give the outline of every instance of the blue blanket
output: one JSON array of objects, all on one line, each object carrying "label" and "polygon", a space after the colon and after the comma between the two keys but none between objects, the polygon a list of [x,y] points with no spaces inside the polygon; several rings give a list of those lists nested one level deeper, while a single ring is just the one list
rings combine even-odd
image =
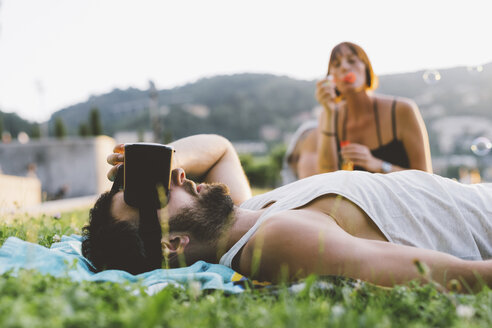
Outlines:
[{"label": "blue blanket", "polygon": [[11,271],[14,275],[20,269],[35,269],[44,274],[48,274],[58,277],[67,276],[75,281],[106,281],[119,283],[124,282],[139,282],[146,287],[147,294],[154,294],[169,284],[183,286],[191,282],[198,283],[202,290],[219,289],[232,294],[243,292],[244,288],[240,281],[244,282],[245,278],[226,266],[199,261],[189,267],[174,269],[159,269],[137,275],[133,275],[121,270],[108,270],[97,273],[91,271],[92,264],[81,255],[81,243],[82,237],[77,235],[62,236],[60,242],[53,244],[50,248],[24,241],[15,237],[9,237],[0,249],[0,274]]}]

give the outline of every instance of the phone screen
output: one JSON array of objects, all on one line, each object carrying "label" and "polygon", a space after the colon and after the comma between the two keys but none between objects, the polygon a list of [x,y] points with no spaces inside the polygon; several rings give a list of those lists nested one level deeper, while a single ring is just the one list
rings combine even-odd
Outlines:
[{"label": "phone screen", "polygon": [[151,206],[156,208],[160,208],[166,205],[170,186],[172,160],[174,149],[171,147],[159,144],[147,143],[135,143],[131,144],[125,144],[124,177],[124,199],[127,204],[134,207]]}]

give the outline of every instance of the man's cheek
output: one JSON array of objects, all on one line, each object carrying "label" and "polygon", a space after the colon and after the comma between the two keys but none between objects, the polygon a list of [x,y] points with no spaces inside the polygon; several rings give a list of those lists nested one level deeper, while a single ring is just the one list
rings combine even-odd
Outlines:
[{"label": "man's cheek", "polygon": [[171,216],[169,212],[169,205],[165,207],[158,210],[158,215],[159,219],[161,222],[165,221],[167,222]]}]

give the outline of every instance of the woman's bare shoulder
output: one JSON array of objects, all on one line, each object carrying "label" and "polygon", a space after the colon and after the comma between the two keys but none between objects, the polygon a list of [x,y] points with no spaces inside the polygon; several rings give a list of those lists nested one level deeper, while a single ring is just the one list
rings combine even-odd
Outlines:
[{"label": "woman's bare shoulder", "polygon": [[373,96],[376,99],[383,109],[391,110],[393,102],[396,101],[396,110],[398,114],[409,114],[413,113],[419,109],[416,104],[412,99],[404,97],[378,94]]}]

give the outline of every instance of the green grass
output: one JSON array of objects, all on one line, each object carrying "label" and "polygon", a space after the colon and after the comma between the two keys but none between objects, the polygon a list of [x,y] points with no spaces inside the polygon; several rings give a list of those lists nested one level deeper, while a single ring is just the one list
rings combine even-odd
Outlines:
[{"label": "green grass", "polygon": [[[247,291],[239,295],[224,295],[221,291],[202,293],[191,286],[184,289],[168,288],[153,296],[146,295],[138,284],[88,283],[75,283],[67,278],[55,278],[30,271],[24,271],[15,277],[5,273],[0,278],[0,327],[492,327],[492,292],[486,288],[476,295],[444,294],[431,285],[421,286],[399,286],[392,289],[382,289],[366,284],[339,279],[326,281],[311,277],[306,280],[305,286],[295,293],[282,286],[272,291]],[[87,211],[62,214],[59,218],[48,216],[31,217],[27,215],[1,217],[0,227],[0,244],[11,235],[50,247],[55,235],[79,233],[87,218]]]}]

